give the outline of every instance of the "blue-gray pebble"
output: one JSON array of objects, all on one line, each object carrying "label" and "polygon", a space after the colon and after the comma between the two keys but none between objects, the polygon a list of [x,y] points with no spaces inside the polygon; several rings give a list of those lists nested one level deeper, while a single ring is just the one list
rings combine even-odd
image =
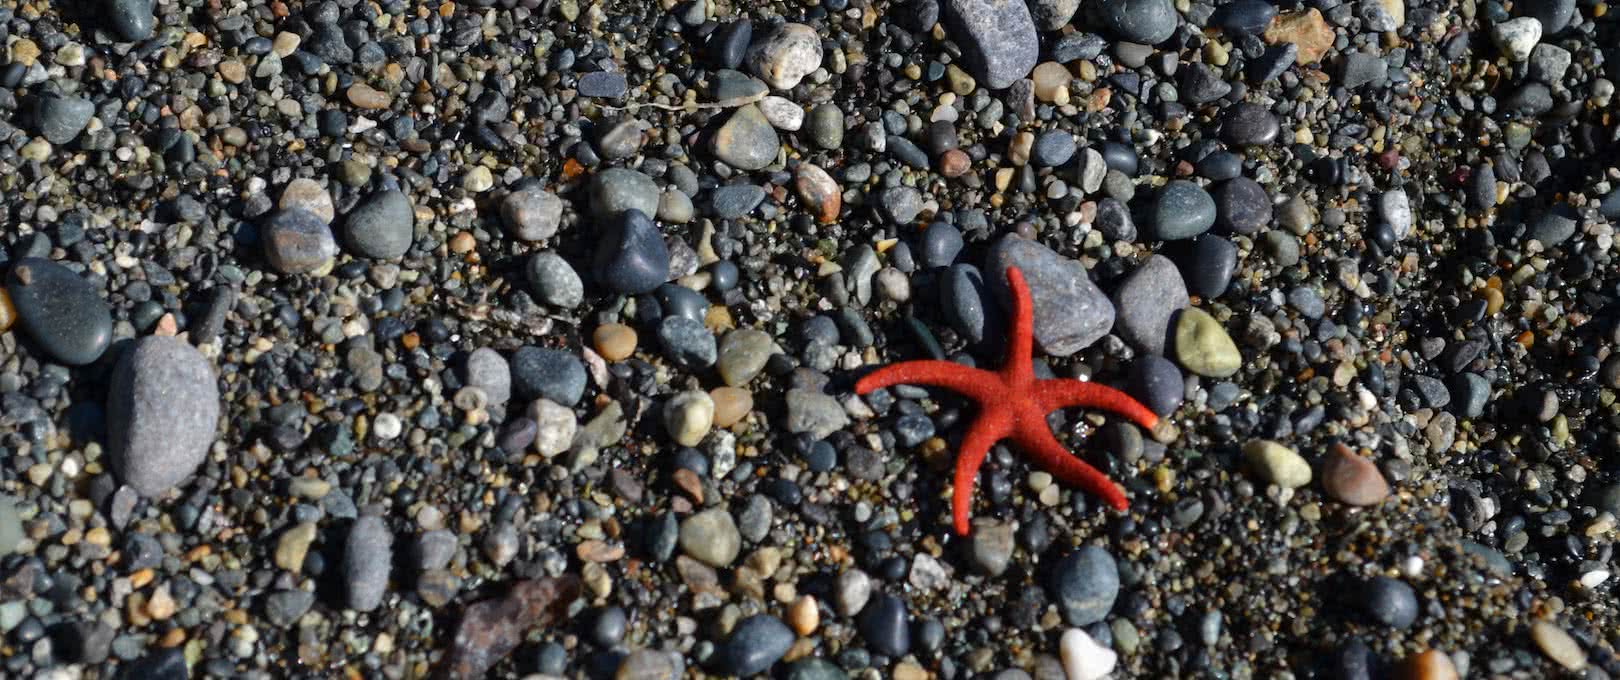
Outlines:
[{"label": "blue-gray pebble", "polygon": [[1216,217],[1216,204],[1212,197],[1201,186],[1185,180],[1175,180],[1168,183],[1157,195],[1149,213],[1149,237],[1158,240],[1176,240],[1190,238],[1208,231],[1214,224]]},{"label": "blue-gray pebble", "polygon": [[1162,417],[1170,415],[1182,404],[1185,389],[1182,374],[1173,361],[1157,354],[1144,354],[1137,357],[1130,370],[1127,389],[1130,394],[1156,414]]},{"label": "blue-gray pebble", "polygon": [[767,614],[756,614],[737,623],[725,643],[717,652],[719,663],[724,672],[740,677],[747,677],[765,672],[786,654],[797,637],[781,620]]},{"label": "blue-gray pebble", "polygon": [[1087,545],[1067,555],[1058,562],[1052,571],[1051,594],[1067,624],[1071,626],[1085,626],[1103,620],[1112,608],[1120,586],[1118,570],[1114,558],[1103,548],[1093,545]]},{"label": "blue-gray pebble", "polygon": [[685,316],[670,315],[663,318],[657,329],[657,335],[666,358],[689,370],[697,370],[713,366],[718,359],[718,346],[714,335],[700,322]]},{"label": "blue-gray pebble", "polygon": [[1112,30],[1117,37],[1132,42],[1148,45],[1153,45],[1169,39],[1178,25],[1179,16],[1170,0],[1101,0],[1100,10],[1105,25]]},{"label": "blue-gray pebble", "polygon": [[964,244],[961,233],[954,225],[944,222],[933,222],[921,234],[917,255],[924,267],[945,267],[954,263]]},{"label": "blue-gray pebble", "polygon": [[965,67],[980,85],[993,90],[1002,89],[1027,76],[1036,65],[1040,49],[1034,20],[1025,3],[1005,0],[943,0],[943,13],[952,38],[962,48]]}]

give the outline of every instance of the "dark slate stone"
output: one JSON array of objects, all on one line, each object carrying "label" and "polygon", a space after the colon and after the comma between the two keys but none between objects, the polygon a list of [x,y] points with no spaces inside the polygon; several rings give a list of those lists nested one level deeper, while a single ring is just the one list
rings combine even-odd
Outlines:
[{"label": "dark slate stone", "polygon": [[717,68],[738,70],[752,41],[752,21],[747,18],[742,18],[725,25],[715,31],[710,37],[707,45],[710,60]]},{"label": "dark slate stone", "polygon": [[1280,126],[1276,116],[1266,107],[1252,102],[1241,102],[1225,109],[1221,119],[1221,138],[1228,143],[1239,146],[1272,144],[1277,138]]},{"label": "dark slate stone", "polygon": [[1169,241],[1190,238],[1206,232],[1214,223],[1217,211],[1215,201],[1201,186],[1185,180],[1174,180],[1165,185],[1157,195],[1150,210],[1147,236],[1152,239]]},{"label": "dark slate stone", "polygon": [[1417,620],[1419,613],[1419,605],[1415,592],[1410,585],[1397,579],[1386,577],[1375,577],[1365,583],[1360,594],[1359,602],[1364,612],[1374,621],[1390,628],[1403,629],[1410,627]]},{"label": "dark slate stone", "polygon": [[965,244],[960,231],[952,224],[944,222],[933,222],[921,234],[917,250],[917,257],[924,267],[942,267],[952,265]]},{"label": "dark slate stone", "polygon": [[545,398],[566,407],[575,405],[583,395],[587,379],[585,368],[580,359],[566,350],[525,346],[515,351],[509,359],[513,390],[521,399]]},{"label": "dark slate stone", "polygon": [[776,617],[766,614],[756,614],[737,623],[730,636],[716,654],[720,666],[724,672],[741,677],[764,673],[787,653],[796,638],[792,630]]},{"label": "dark slate stone", "polygon": [[1128,390],[1130,394],[1156,414],[1162,417],[1172,414],[1182,403],[1185,389],[1182,375],[1174,362],[1162,356],[1153,354],[1140,354],[1130,368]]},{"label": "dark slate stone", "polygon": [[1239,177],[1222,183],[1215,188],[1214,195],[1218,224],[1235,233],[1248,235],[1258,232],[1260,228],[1270,223],[1273,211],[1270,197],[1259,183],[1245,177]]},{"label": "dark slate stone", "polygon": [[716,216],[722,219],[735,219],[743,217],[754,210],[766,198],[766,190],[756,185],[748,184],[736,184],[715,188],[710,196],[711,206]]},{"label": "dark slate stone", "polygon": [[636,209],[629,209],[610,219],[599,243],[594,258],[594,271],[597,281],[615,293],[626,294],[638,294],[652,291],[669,279],[671,256],[665,241],[648,215]]},{"label": "dark slate stone", "polygon": [[153,36],[155,27],[154,0],[106,0],[106,15],[107,25],[123,40],[129,42],[138,42],[148,40]]},{"label": "dark slate stone", "polygon": [[1149,45],[1155,45],[1170,38],[1179,23],[1179,16],[1170,0],[1100,0],[1099,8],[1104,24],[1118,37],[1127,41]]},{"label": "dark slate stone", "polygon": [[93,362],[105,352],[110,343],[113,323],[109,306],[87,280],[65,267],[45,259],[23,258],[13,263],[6,279],[7,291],[17,314],[19,327],[44,351],[57,361],[69,365],[81,365]]},{"label": "dark slate stone", "polygon": [[1237,0],[1217,8],[1210,20],[1209,25],[1218,27],[1227,33],[1242,34],[1260,34],[1277,14],[1278,9],[1273,3],[1262,0]]},{"label": "dark slate stone", "polygon": [[63,145],[75,139],[87,126],[95,113],[95,106],[89,99],[71,96],[47,96],[40,99],[37,111],[37,119],[40,135],[53,145]]},{"label": "dark slate stone", "polygon": [[871,650],[887,656],[897,658],[905,655],[911,648],[910,621],[905,602],[899,598],[885,592],[873,595],[859,614],[858,629]]}]

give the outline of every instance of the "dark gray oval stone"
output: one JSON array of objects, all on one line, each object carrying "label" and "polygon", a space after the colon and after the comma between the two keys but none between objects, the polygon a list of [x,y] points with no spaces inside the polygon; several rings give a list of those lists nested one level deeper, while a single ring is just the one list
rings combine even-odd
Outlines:
[{"label": "dark gray oval stone", "polygon": [[64,266],[39,258],[24,258],[14,263],[7,278],[7,290],[17,314],[20,328],[53,358],[66,365],[81,365],[93,362],[103,354],[111,341],[112,319],[108,305],[89,282]]},{"label": "dark gray oval stone", "polygon": [[274,269],[285,274],[300,274],[316,271],[333,259],[338,253],[337,243],[329,226],[315,214],[299,208],[277,211],[262,227],[261,236],[266,258]]},{"label": "dark gray oval stone", "polygon": [[414,214],[409,201],[403,192],[396,190],[386,190],[375,193],[351,211],[346,220],[346,237],[349,244],[359,255],[379,259],[396,259],[402,257],[410,247],[414,234]]}]

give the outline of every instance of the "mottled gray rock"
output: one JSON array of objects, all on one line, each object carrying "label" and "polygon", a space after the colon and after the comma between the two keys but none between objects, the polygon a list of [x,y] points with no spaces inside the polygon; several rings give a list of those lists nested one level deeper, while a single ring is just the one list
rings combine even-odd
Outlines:
[{"label": "mottled gray rock", "polygon": [[592,215],[600,219],[615,217],[626,210],[635,209],[646,215],[657,214],[660,198],[660,191],[656,183],[648,176],[638,171],[621,168],[608,168],[593,174],[589,187],[589,193]]},{"label": "mottled gray rock", "polygon": [[944,17],[952,38],[962,49],[966,68],[979,84],[990,89],[1003,89],[1028,75],[1038,61],[1039,45],[1034,21],[1024,0],[943,0]]},{"label": "mottled gray rock", "polygon": [[362,612],[369,612],[380,606],[387,589],[390,568],[392,563],[392,549],[393,537],[383,520],[377,516],[367,515],[356,520],[350,530],[345,543],[343,576],[346,587],[349,608]]},{"label": "mottled gray rock", "polygon": [[214,371],[206,358],[188,343],[173,336],[149,336],[135,342],[120,361],[110,384],[107,410],[108,438],[112,463],[120,479],[147,498],[161,496],[193,473],[206,457],[215,438],[220,411],[219,394]]},{"label": "mottled gray rock", "polygon": [[1108,333],[1115,323],[1115,307],[1091,280],[1084,266],[1076,261],[1065,258],[1041,244],[1012,235],[1003,238],[992,247],[986,259],[986,282],[1006,309],[1012,309],[1012,295],[1006,279],[1006,269],[1011,266],[1019,266],[1028,285],[1033,303],[1034,339],[1042,351],[1053,356],[1068,356],[1088,346]]},{"label": "mottled gray rock", "polygon": [[1140,351],[1152,354],[1163,354],[1169,334],[1170,321],[1174,312],[1187,306],[1190,301],[1184,280],[1178,268],[1169,258],[1156,254],[1151,256],[1121,283],[1112,299],[1117,314],[1115,329],[1119,336]]}]

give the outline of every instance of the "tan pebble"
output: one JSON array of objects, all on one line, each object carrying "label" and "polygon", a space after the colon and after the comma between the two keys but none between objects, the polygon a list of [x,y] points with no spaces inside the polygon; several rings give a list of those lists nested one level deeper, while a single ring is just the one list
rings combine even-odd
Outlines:
[{"label": "tan pebble", "polygon": [[1056,103],[1060,105],[1068,101],[1068,87],[1073,76],[1063,65],[1056,62],[1045,62],[1035,67],[1031,75],[1034,85],[1034,94],[1036,98],[1045,103]]},{"label": "tan pebble", "polygon": [[581,560],[588,562],[603,563],[616,561],[624,556],[625,550],[623,546],[612,544],[599,540],[590,540],[580,543],[576,550],[577,554]]},{"label": "tan pebble", "polygon": [[819,627],[819,610],[815,597],[808,595],[803,595],[793,602],[787,610],[787,618],[790,627],[800,636],[809,636]]},{"label": "tan pebble", "polygon": [[918,665],[910,662],[903,662],[896,665],[894,668],[892,677],[896,680],[928,680],[930,676],[929,672],[925,669]]},{"label": "tan pebble", "polygon": [[713,425],[718,428],[727,428],[742,420],[752,410],[753,402],[752,395],[748,390],[736,387],[722,386],[710,391],[710,396],[714,403]]},{"label": "tan pebble", "polygon": [[610,362],[621,361],[631,356],[635,351],[637,344],[637,335],[634,329],[622,324],[604,324],[593,331],[593,341],[597,353]]},{"label": "tan pebble", "polygon": [[388,108],[392,100],[391,96],[363,83],[356,83],[347,90],[347,96],[351,104],[360,108],[375,110]]},{"label": "tan pebble", "polygon": [[1388,484],[1372,461],[1355,453],[1343,444],[1335,444],[1322,464],[1321,477],[1324,491],[1335,500],[1354,506],[1365,506],[1377,504],[1386,498],[1390,491]]},{"label": "tan pebble", "polygon": [[1400,665],[1398,676],[1401,680],[1459,680],[1459,676],[1449,656],[1442,652],[1431,649],[1415,655],[1407,657]]},{"label": "tan pebble", "polygon": [[469,232],[461,231],[451,238],[449,242],[450,251],[456,254],[465,254],[472,251],[476,245],[476,239]]},{"label": "tan pebble", "polygon": [[1297,46],[1296,64],[1301,65],[1317,62],[1331,48],[1337,38],[1333,29],[1325,20],[1319,10],[1312,8],[1304,11],[1286,12],[1273,18],[1263,35],[1265,41],[1269,44],[1292,43]]},{"label": "tan pebble", "polygon": [[176,612],[176,604],[167,587],[163,586],[155,590],[146,604],[146,614],[153,619],[161,621],[170,618]]},{"label": "tan pebble", "polygon": [[1530,628],[1530,636],[1542,652],[1549,658],[1571,672],[1579,672],[1587,667],[1587,656],[1578,643],[1564,630],[1555,624],[1545,621],[1535,621]]}]

